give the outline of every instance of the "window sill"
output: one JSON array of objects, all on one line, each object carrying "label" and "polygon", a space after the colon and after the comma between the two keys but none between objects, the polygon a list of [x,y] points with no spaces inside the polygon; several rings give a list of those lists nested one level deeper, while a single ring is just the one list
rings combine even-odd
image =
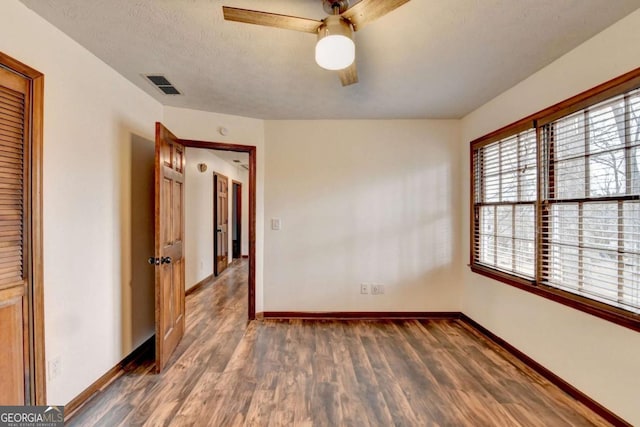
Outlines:
[{"label": "window sill", "polygon": [[479,274],[534,294],[557,302],[580,311],[587,313],[635,331],[640,332],[640,315],[639,315],[580,296],[544,285],[539,285],[532,281],[480,265],[476,264],[471,264],[470,268],[472,272]]}]

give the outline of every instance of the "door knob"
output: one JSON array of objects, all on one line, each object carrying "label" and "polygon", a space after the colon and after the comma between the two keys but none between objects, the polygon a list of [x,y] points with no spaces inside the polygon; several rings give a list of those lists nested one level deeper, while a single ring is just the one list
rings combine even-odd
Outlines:
[{"label": "door knob", "polygon": [[149,258],[148,259],[148,263],[152,265],[160,265],[161,260],[160,259],[160,258],[155,257],[151,257]]},{"label": "door knob", "polygon": [[160,264],[170,264],[172,260],[170,256],[169,258],[168,256],[166,257],[161,257],[160,262]]}]

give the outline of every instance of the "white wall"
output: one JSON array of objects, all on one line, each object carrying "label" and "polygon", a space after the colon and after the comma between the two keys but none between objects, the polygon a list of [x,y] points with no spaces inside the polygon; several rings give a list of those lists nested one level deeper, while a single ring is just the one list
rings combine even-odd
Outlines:
[{"label": "white wall", "polygon": [[[163,123],[178,137],[184,139],[221,142],[257,146],[256,225],[256,312],[262,311],[263,302],[263,248],[264,230],[263,226],[264,220],[264,184],[265,164],[264,121],[256,119],[171,107],[164,107]],[[222,136],[218,131],[219,127],[224,127],[228,129],[228,135]],[[248,212],[248,195],[243,207],[247,207],[246,211]],[[187,286],[195,284],[187,281]]]},{"label": "white wall", "polygon": [[16,0],[4,0],[0,17],[0,50],[45,74],[44,119],[44,258],[45,338],[47,359],[60,358],[62,370],[60,377],[47,382],[48,403],[65,404],[111,368],[133,348],[153,333],[153,319],[143,319],[143,324],[133,328],[132,288],[139,285],[131,282],[133,263],[145,263],[145,255],[132,253],[131,226],[131,173],[132,139],[153,140],[153,123],[161,118],[162,106],[93,55]]},{"label": "white wall", "polygon": [[[461,259],[458,267],[465,270],[465,280],[463,312],[515,346],[594,399],[635,425],[640,425],[639,389],[640,385],[640,334],[595,317],[469,272],[465,259]],[[465,208],[461,226],[468,230],[469,218],[468,199],[469,141],[588,89],[640,66],[640,9],[464,118],[462,125],[461,157],[466,175],[463,179],[464,188],[460,201]],[[468,233],[463,233],[464,252],[468,253]]]},{"label": "white wall", "polygon": [[[265,240],[264,303],[265,311],[442,311],[459,310],[460,286],[459,254],[460,230],[458,218],[460,209],[457,191],[461,186],[459,164],[459,121],[399,121],[371,121],[266,121],[265,128],[267,145],[265,191]],[[362,282],[385,284],[385,295],[360,295]],[[281,218],[282,231],[271,231],[270,218]]]},{"label": "white wall", "polygon": [[[248,188],[248,175],[244,169],[233,165],[217,156],[213,150],[186,148],[185,193],[185,286],[187,290],[214,272],[214,255],[213,251],[214,241],[213,212],[214,195],[213,188],[213,172],[220,173],[228,178],[228,193],[229,229],[231,231],[232,188],[232,179],[242,183],[243,194]],[[232,261],[232,231],[228,232],[229,261]],[[242,239],[246,242],[248,233],[248,223],[243,220],[242,225],[243,234]],[[199,163],[205,163],[208,167],[207,171],[203,173],[196,168]],[[248,210],[248,205],[242,205],[243,210]]]}]

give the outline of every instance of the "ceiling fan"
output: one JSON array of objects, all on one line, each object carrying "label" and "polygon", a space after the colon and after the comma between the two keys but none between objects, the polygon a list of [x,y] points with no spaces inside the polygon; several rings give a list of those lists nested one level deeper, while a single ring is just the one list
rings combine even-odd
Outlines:
[{"label": "ceiling fan", "polygon": [[329,14],[323,21],[244,9],[223,6],[224,20],[275,27],[316,34],[318,38],[315,51],[316,62],[323,68],[338,71],[343,86],[347,86],[358,82],[357,71],[355,61],[355,45],[353,41],[353,32],[361,30],[365,25],[383,16],[409,1],[410,0],[371,0],[351,1],[352,7],[349,0],[322,0],[324,10]]}]

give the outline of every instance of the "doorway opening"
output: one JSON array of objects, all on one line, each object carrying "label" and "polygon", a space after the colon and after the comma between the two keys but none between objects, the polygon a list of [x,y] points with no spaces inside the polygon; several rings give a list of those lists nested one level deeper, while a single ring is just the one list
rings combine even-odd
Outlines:
[{"label": "doorway opening", "polygon": [[[186,149],[195,148],[224,152],[230,156],[236,153],[244,153],[247,158],[239,167],[243,167],[248,176],[244,183],[247,187],[245,195],[246,204],[237,209],[236,215],[242,222],[241,213],[245,212],[245,227],[238,226],[240,245],[240,257],[248,257],[248,301],[247,308],[249,320],[254,320],[256,316],[255,301],[256,295],[255,288],[256,266],[256,161],[256,146],[216,142],[182,139],[176,135],[174,141]],[[233,257],[233,251],[228,249],[233,246],[230,235],[227,248],[229,258]],[[162,258],[161,250],[156,252],[156,257]],[[227,194],[231,197],[233,186],[231,186]],[[240,237],[244,234],[245,248]],[[240,185],[238,190],[242,191],[244,186]],[[234,217],[230,211],[228,216]],[[186,285],[193,285],[193,283],[186,283]],[[247,234],[243,233],[246,228]],[[231,230],[227,230],[229,235]]]},{"label": "doorway opening", "polygon": [[242,259],[242,183],[234,180],[232,183],[232,257],[235,259]]},{"label": "doorway opening", "polygon": [[184,139],[179,139],[180,143],[189,148],[202,148],[210,150],[225,151],[239,153],[246,153],[249,155],[248,166],[249,173],[248,186],[248,201],[247,205],[248,217],[248,236],[247,240],[248,246],[249,267],[248,300],[247,308],[249,320],[255,320],[256,316],[256,191],[257,187],[256,182],[257,175],[256,168],[257,159],[256,154],[256,147],[253,145],[244,145],[210,141],[203,141]]},{"label": "doorway opening", "polygon": [[246,240],[248,246],[247,250],[248,254],[248,320],[255,320],[256,316],[255,302],[256,296],[255,288],[256,270],[256,197],[257,186],[256,182],[257,176],[256,168],[257,160],[256,146],[208,141],[179,139],[180,143],[189,148],[197,148],[221,151],[232,153],[244,153],[248,154],[248,165],[245,166],[248,171],[248,180],[247,203],[245,203],[247,214],[247,223],[248,235]]}]

